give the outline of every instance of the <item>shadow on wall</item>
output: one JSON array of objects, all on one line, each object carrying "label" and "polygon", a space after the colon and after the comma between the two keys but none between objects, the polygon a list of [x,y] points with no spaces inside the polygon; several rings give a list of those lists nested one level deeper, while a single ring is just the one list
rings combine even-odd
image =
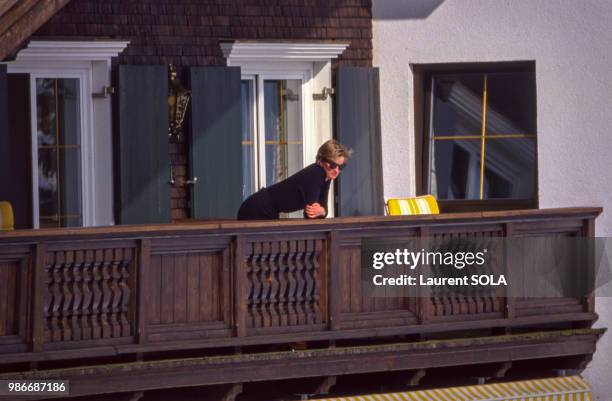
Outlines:
[{"label": "shadow on wall", "polygon": [[373,0],[373,19],[424,19],[430,16],[445,0]]}]

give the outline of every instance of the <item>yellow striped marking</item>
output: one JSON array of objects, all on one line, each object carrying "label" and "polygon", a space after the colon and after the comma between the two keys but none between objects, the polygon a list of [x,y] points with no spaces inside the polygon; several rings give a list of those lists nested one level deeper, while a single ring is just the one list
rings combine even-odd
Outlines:
[{"label": "yellow striped marking", "polygon": [[571,377],[564,377],[502,383],[496,383],[483,385],[445,388],[407,392],[379,394],[374,394],[359,396],[322,399],[318,401],[458,401],[592,401],[591,387],[580,377],[576,375]]}]

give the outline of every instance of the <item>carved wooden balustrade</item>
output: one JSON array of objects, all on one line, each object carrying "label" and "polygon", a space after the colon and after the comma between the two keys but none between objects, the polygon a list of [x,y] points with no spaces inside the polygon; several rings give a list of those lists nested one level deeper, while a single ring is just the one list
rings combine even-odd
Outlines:
[{"label": "carved wooden balustrade", "polygon": [[198,222],[170,225],[0,232],[0,364],[145,353],[159,351],[229,347],[309,341],[329,341],[488,328],[498,328],[555,323],[579,324],[588,327],[596,318],[592,299],[549,299],[522,301],[504,297],[503,292],[451,295],[435,290],[427,297],[407,297],[371,298],[362,293],[360,264],[361,242],[364,238],[414,237],[467,238],[477,241],[488,238],[542,235],[594,236],[594,220],[601,211],[598,207],[441,215],[435,216],[341,218],[316,221],[246,222]]}]

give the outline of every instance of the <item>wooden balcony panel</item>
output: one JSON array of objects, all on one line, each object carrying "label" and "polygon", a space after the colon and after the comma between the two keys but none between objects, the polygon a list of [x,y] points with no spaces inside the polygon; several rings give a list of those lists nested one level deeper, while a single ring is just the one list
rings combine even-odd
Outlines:
[{"label": "wooden balcony panel", "polygon": [[148,266],[143,266],[143,282],[141,286],[142,300],[145,304],[144,316],[146,331],[145,342],[199,339],[203,337],[229,337],[232,333],[230,311],[230,298],[231,242],[229,236],[210,236],[196,237],[187,235],[179,238],[159,238],[151,240],[151,252]]},{"label": "wooden balcony panel", "polygon": [[[502,236],[592,236],[599,208],[567,208],[559,209],[418,216],[341,218],[315,221],[298,220],[271,222],[193,222],[170,225],[28,230],[0,232],[0,363],[76,358],[147,352],[288,343],[294,341],[329,341],[451,331],[559,323],[583,322],[588,326],[595,318],[592,299],[510,300],[500,291],[457,296],[435,290],[423,297],[369,297],[361,292],[361,240],[365,238],[427,237],[443,240],[465,238],[478,243]],[[583,266],[569,266],[579,272]]]}]

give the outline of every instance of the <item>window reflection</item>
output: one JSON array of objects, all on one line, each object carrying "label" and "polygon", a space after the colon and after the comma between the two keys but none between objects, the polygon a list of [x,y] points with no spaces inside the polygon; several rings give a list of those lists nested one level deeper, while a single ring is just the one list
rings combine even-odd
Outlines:
[{"label": "window reflection", "polygon": [[283,180],[301,169],[303,164],[302,157],[302,119],[301,96],[301,80],[264,80],[265,145],[266,179],[265,187]]},{"label": "window reflection", "polygon": [[38,154],[38,180],[39,224],[41,228],[50,227],[82,226],[81,177],[80,122],[79,109],[79,84],[78,79],[61,79],[39,78],[36,81],[36,103]]},{"label": "window reflection", "polygon": [[536,114],[535,75],[532,71],[482,74],[446,74],[434,75],[432,79],[432,109],[430,137],[429,191],[440,199],[529,199],[535,197],[536,151]]}]

